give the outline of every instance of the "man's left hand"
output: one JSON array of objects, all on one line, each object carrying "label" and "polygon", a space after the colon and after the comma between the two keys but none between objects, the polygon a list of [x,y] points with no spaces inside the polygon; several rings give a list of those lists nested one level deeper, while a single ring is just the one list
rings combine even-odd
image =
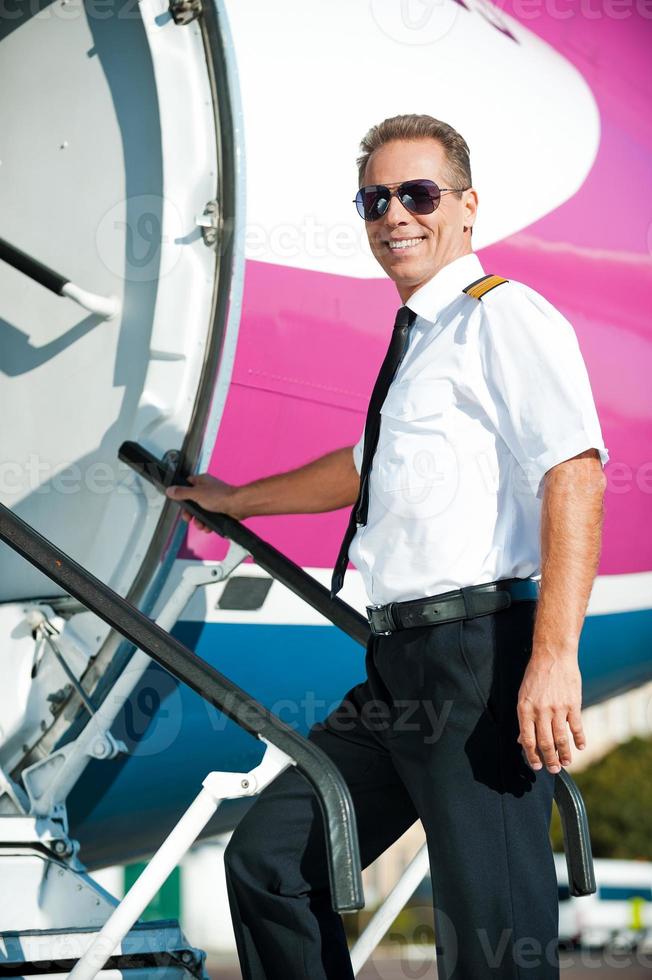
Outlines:
[{"label": "man's left hand", "polygon": [[519,691],[517,709],[520,731],[517,741],[521,744],[528,762],[534,770],[542,769],[541,758],[550,772],[555,773],[571,762],[569,727],[577,749],[584,749],[585,743],[581,714],[581,675],[576,657],[541,654],[531,658],[525,671]]}]

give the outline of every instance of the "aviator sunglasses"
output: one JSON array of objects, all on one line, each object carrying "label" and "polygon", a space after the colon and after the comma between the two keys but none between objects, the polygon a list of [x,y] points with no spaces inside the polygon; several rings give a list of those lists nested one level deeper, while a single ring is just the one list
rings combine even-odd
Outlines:
[{"label": "aviator sunglasses", "polygon": [[359,189],[354,200],[359,214],[366,221],[375,221],[384,215],[388,208],[392,196],[396,195],[403,206],[412,213],[419,215],[425,215],[434,212],[439,205],[443,192],[456,192],[471,189],[467,187],[458,189],[440,188],[434,181],[427,179],[414,179],[405,181],[397,185],[368,185]]}]

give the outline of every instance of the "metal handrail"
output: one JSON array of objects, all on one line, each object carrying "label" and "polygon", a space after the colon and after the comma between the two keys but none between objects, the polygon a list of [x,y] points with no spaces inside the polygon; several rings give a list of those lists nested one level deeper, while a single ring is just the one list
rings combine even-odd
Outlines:
[{"label": "metal handrail", "polygon": [[297,768],[314,788],[323,815],[333,909],[340,912],[353,911],[364,907],[364,901],[355,813],[349,788],[333,761],[317,746],[296,732],[242,689],[169,634],[148,617],[67,555],[6,507],[0,503],[0,538],[32,564],[177,678],[251,734],[261,736],[293,759]]},{"label": "metal handrail", "polygon": [[[300,567],[236,519],[228,515],[208,511],[188,499],[177,503],[216,533],[238,543],[248,551],[257,564],[360,644],[366,646],[370,634],[368,621],[354,609],[337,597],[332,599],[328,590]],[[587,813],[582,796],[571,775],[562,768],[555,776],[554,797],[561,819],[570,891],[573,896],[593,894],[596,889]],[[166,465],[138,443],[126,441],[119,448],[118,457],[161,491],[172,484],[190,486],[184,476]]]},{"label": "metal handrail", "polygon": [[[331,599],[329,590],[303,569],[236,519],[228,515],[208,511],[191,501],[185,500],[177,503],[221,536],[234,541],[246,549],[260,567],[363,646],[367,644],[369,633],[369,625],[367,619],[339,598]],[[183,475],[176,472],[138,443],[126,440],[119,446],[118,457],[159,490],[164,490],[171,485],[191,486]]]},{"label": "metal handrail", "polygon": [[559,812],[561,821],[570,893],[576,897],[595,893],[597,889],[594,870],[587,812],[580,790],[568,772],[562,768],[555,778],[554,798]]}]

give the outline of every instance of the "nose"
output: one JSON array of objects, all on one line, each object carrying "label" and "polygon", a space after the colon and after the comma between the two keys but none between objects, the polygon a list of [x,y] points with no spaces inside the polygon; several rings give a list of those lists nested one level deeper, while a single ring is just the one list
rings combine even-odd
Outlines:
[{"label": "nose", "polygon": [[394,191],[390,197],[389,204],[383,218],[392,228],[399,224],[408,222],[410,218],[409,213],[400,201],[396,193]]}]

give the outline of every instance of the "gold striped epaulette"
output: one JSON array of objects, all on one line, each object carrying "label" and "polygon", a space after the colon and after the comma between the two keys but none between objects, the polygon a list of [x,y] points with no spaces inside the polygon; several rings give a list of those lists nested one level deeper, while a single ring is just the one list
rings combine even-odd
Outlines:
[{"label": "gold striped epaulette", "polygon": [[464,288],[463,292],[472,297],[479,300],[489,291],[501,284],[510,281],[497,275],[488,274],[473,282]]}]

